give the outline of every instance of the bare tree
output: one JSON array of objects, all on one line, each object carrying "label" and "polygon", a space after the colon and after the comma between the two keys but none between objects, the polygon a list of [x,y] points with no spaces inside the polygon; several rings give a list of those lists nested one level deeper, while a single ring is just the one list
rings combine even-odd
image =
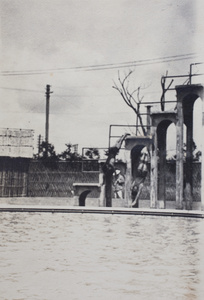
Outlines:
[{"label": "bare tree", "polygon": [[131,69],[126,76],[122,79],[121,78],[119,71],[118,74],[118,82],[117,84],[114,82],[113,88],[117,90],[118,91],[125,102],[135,113],[137,117],[136,126],[136,136],[139,131],[138,127],[140,127],[142,130],[143,135],[146,135],[147,133],[145,126],[144,126],[142,117],[140,111],[140,107],[144,96],[141,97],[140,94],[141,87],[137,87],[139,88],[132,90],[134,91],[130,91],[129,84],[129,79],[133,72]]},{"label": "bare tree", "polygon": [[[147,129],[144,124],[140,110],[141,104],[144,97],[141,97],[140,94],[141,87],[137,87],[139,88],[130,91],[129,84],[129,79],[133,72],[131,69],[126,76],[122,80],[118,71],[118,83],[117,85],[114,81],[114,85],[113,88],[117,90],[118,91],[125,102],[135,113],[137,118],[136,121],[136,136],[139,132],[138,126],[139,127],[140,127],[144,136],[148,135],[147,134]],[[138,207],[139,196],[140,196],[148,171],[147,170],[147,158],[149,154],[149,149],[147,148],[145,153],[141,153],[141,149],[140,152],[136,155],[141,158],[139,159],[139,163],[136,164],[137,169],[136,173],[132,179],[131,192],[132,206],[134,207]],[[144,156],[145,154],[145,160],[144,158],[143,160]]]}]

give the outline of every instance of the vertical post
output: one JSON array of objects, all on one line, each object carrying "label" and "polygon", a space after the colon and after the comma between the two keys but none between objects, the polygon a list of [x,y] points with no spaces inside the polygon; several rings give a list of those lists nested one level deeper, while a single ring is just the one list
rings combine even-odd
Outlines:
[{"label": "vertical post", "polygon": [[135,113],[136,117],[136,130],[135,134],[137,137],[138,129],[138,115],[136,114]]},{"label": "vertical post", "polygon": [[157,133],[156,126],[152,126],[152,139],[151,164],[151,172],[150,176],[151,180],[150,199],[150,208],[157,208],[158,202],[158,170],[157,151],[157,146],[158,148],[157,141]]},{"label": "vertical post", "polygon": [[46,85],[46,116],[45,131],[45,140],[48,145],[49,139],[49,109],[50,93],[50,85]]},{"label": "vertical post", "polygon": [[186,145],[186,161],[185,176],[184,196],[186,208],[187,210],[191,210],[192,209],[193,195],[193,176],[192,178],[193,172],[193,164],[192,166],[193,161],[193,104],[192,102],[192,107],[190,106],[189,105],[189,110],[186,114],[186,124],[187,128]]},{"label": "vertical post", "polygon": [[189,79],[189,85],[193,84],[192,83],[192,68],[194,64],[190,64],[190,68]]},{"label": "vertical post", "polygon": [[131,154],[130,150],[125,149],[126,164],[126,168],[125,185],[125,206],[128,207],[132,207],[131,192],[132,174],[131,156]]},{"label": "vertical post", "polygon": [[50,89],[50,85],[46,85],[46,94],[45,92],[46,96],[46,115],[45,130],[45,134],[46,150],[46,157],[48,153],[49,134],[49,114],[50,98],[50,94],[54,92],[51,92]]},{"label": "vertical post", "polygon": [[109,128],[109,144],[108,148],[112,147],[111,146],[111,133],[112,125],[110,125]]},{"label": "vertical post", "polygon": [[158,204],[159,208],[166,208],[166,129],[163,124],[162,129],[160,126],[159,129],[160,129],[157,133],[158,137],[157,135],[159,154],[159,170],[158,175],[159,173],[158,180]]},{"label": "vertical post", "polygon": [[102,164],[103,163],[99,162],[100,166],[99,181],[99,182],[101,186],[100,198],[99,203],[99,207],[104,207],[106,206],[105,199],[105,188],[104,175],[102,169]]},{"label": "vertical post", "polygon": [[113,174],[109,172],[109,173],[106,174],[105,182],[106,180],[105,190],[106,206],[107,207],[112,207],[112,186]]},{"label": "vertical post", "polygon": [[177,91],[177,115],[176,134],[177,138],[176,161],[176,209],[184,209],[183,194],[183,188],[184,184],[183,179],[183,111],[182,94],[181,96],[178,90]]},{"label": "vertical post", "polygon": [[153,106],[149,105],[147,107],[146,105],[147,111],[147,136],[150,135],[151,124],[151,120],[150,116],[151,112],[151,107]]}]

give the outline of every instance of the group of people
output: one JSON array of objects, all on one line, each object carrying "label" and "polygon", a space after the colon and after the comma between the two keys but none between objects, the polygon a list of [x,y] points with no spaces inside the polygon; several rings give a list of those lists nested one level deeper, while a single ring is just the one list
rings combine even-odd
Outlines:
[{"label": "group of people", "polygon": [[[106,200],[111,198],[111,192],[113,187],[114,197],[117,198],[124,198],[125,177],[124,176],[119,169],[115,169],[115,158],[119,151],[121,147],[123,142],[129,134],[125,134],[118,141],[115,146],[109,148],[106,154],[108,157],[103,167],[103,171],[104,175],[103,179],[103,183],[105,186],[105,192]],[[147,147],[144,147],[141,152],[138,153],[138,158],[137,162],[136,171],[133,177],[131,187],[131,191],[132,207],[138,207],[138,202],[148,171],[147,165],[148,161],[148,151]]]}]

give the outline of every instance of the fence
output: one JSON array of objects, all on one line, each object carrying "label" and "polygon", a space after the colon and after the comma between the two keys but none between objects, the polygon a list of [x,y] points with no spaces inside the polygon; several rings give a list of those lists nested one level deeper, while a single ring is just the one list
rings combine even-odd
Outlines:
[{"label": "fence", "polygon": [[29,164],[30,160],[29,159],[19,158],[18,159],[5,157],[0,157],[0,197],[20,197],[27,196],[27,184]]},{"label": "fence", "polygon": [[[49,168],[45,166],[42,162],[38,161],[32,161],[29,168],[28,183],[28,196],[35,197],[71,197],[73,194],[73,183],[77,182],[88,183],[99,183],[99,171],[95,170],[98,168],[98,163],[96,167],[95,162],[92,167],[90,163],[85,165],[81,162],[57,162],[54,168]],[[90,171],[81,171],[84,169],[88,169]],[[90,195],[90,197],[94,197],[94,195]]]},{"label": "fence", "polygon": [[[21,197],[25,196],[34,197],[69,197],[73,196],[73,183],[77,182],[86,183],[99,183],[99,163],[96,161],[62,162],[58,162],[53,165],[47,166],[40,161],[20,158],[12,158],[0,157],[0,197]],[[175,201],[176,187],[176,183],[175,174],[176,170],[175,163],[167,163],[166,180],[166,200]],[[193,201],[201,201],[201,163],[193,163]],[[149,200],[150,198],[150,172],[148,172],[140,199]],[[124,174],[125,172],[125,164],[123,163],[115,167],[121,169]],[[90,197],[96,197],[93,193]]]},{"label": "fence", "polygon": [[[166,165],[166,200],[169,201],[175,201],[176,195],[176,163],[174,162],[168,162]],[[193,164],[192,173],[193,197],[193,201],[197,202],[201,201],[201,163],[199,162],[194,162]],[[148,172],[147,178],[146,178],[142,192],[140,198],[146,200],[150,199],[150,172]],[[184,164],[184,171],[185,169],[185,162]],[[150,171],[150,165],[149,167],[148,165],[149,169]]]}]

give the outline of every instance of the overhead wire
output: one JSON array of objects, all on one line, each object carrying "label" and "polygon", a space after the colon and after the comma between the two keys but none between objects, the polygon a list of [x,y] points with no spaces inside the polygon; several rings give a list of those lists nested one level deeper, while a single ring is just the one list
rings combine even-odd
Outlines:
[{"label": "overhead wire", "polygon": [[[149,65],[165,63],[170,62],[180,61],[188,59],[192,59],[194,57],[181,57],[183,58],[171,59],[159,61],[154,61],[146,63],[137,63],[133,64],[135,63],[129,65],[121,66],[120,67],[121,68],[124,68],[137,67]],[[113,67],[104,68],[100,68],[88,69],[85,71],[94,71],[107,70],[120,68],[118,67],[117,66],[113,66]]]},{"label": "overhead wire", "polygon": [[191,59],[195,57],[197,53],[190,53],[188,54],[178,55],[148,59],[118,63],[104,64],[93,65],[85,66],[80,66],[64,68],[43,69],[39,70],[40,69],[34,70],[12,71],[2,71],[0,72],[0,76],[17,76],[36,75],[41,75],[46,74],[51,72],[55,72],[74,71],[92,71],[105,70],[109,70],[117,68],[124,68],[136,66],[142,66],[161,63],[177,61],[182,60]]},{"label": "overhead wire", "polygon": [[[79,69],[85,70],[86,71],[97,70],[101,69],[98,67],[102,66],[104,70],[109,69],[124,67],[137,66],[135,65],[140,66],[152,64],[156,64],[164,62],[170,62],[179,60],[192,59],[193,56],[195,56],[195,53],[188,53],[190,54],[178,55],[170,56],[157,58],[141,60],[129,62],[125,62],[121,63],[118,65],[113,63],[111,64],[94,65],[88,66],[79,67],[71,68],[64,68],[52,69],[44,70],[43,72],[62,70]],[[19,71],[12,71],[14,72],[8,71],[0,72],[0,76],[24,75],[43,74],[45,73],[33,72],[35,70],[28,71],[25,72],[32,72],[34,73],[14,73],[17,72],[21,72]],[[19,91],[31,92],[44,93],[41,91],[24,89],[14,88],[0,87],[0,89],[14,90]],[[89,96],[82,95],[84,96],[76,95],[59,95],[55,94],[56,97],[64,98],[69,97],[69,98],[78,97],[91,97]],[[102,97],[105,95],[99,95],[97,96],[91,96],[93,97]],[[126,64],[131,63],[131,66]],[[35,71],[39,71],[41,70],[37,70]],[[24,72],[26,71],[21,71]],[[155,92],[158,93],[160,92]]]},{"label": "overhead wire", "polygon": [[[63,95],[56,93],[55,94],[54,92],[53,97],[56,97],[67,100],[66,98],[88,98],[92,97],[90,98],[103,97],[107,97],[109,96],[114,97],[111,95],[106,95],[108,94],[100,95],[82,95],[84,94],[79,95],[75,94],[75,95],[73,94],[69,95],[71,94],[64,95],[63,93]],[[37,90],[33,90],[17,88],[1,87],[0,88],[1,89],[9,90],[13,91],[26,92],[30,92],[44,94],[44,92],[42,91]]]},{"label": "overhead wire", "polygon": [[42,91],[34,90],[27,89],[15,88],[1,87],[0,88],[0,89],[11,90],[15,91],[19,91],[30,92],[43,93]]}]

